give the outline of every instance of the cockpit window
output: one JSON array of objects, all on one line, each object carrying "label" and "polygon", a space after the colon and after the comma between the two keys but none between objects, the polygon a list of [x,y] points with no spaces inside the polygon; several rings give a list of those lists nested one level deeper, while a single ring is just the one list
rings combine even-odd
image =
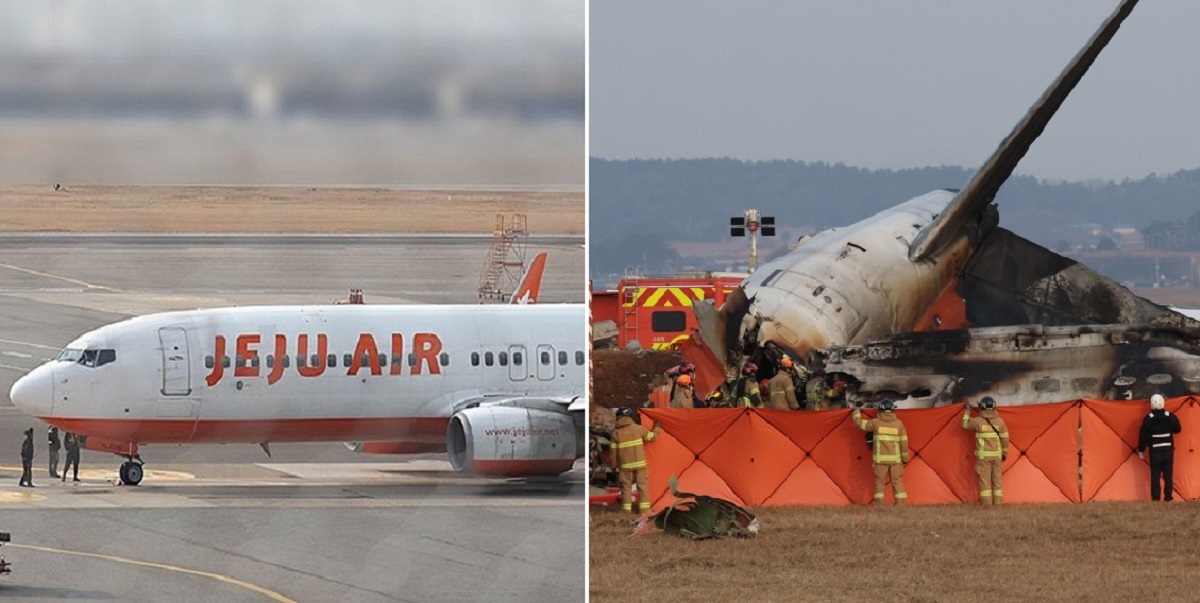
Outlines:
[{"label": "cockpit window", "polygon": [[56,358],[57,361],[77,362],[82,358],[84,349],[64,348]]},{"label": "cockpit window", "polygon": [[97,366],[101,366],[116,361],[116,354],[114,349],[103,349],[99,351]]},{"label": "cockpit window", "polygon": [[55,360],[77,363],[89,367],[99,367],[116,361],[116,353],[114,349],[74,349],[68,348],[61,351]]}]

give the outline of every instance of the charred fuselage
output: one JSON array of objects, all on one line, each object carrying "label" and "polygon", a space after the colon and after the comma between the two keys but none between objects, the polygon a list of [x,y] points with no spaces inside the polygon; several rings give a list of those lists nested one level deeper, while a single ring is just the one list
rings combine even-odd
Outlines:
[{"label": "charred fuselage", "polygon": [[990,396],[1003,406],[1081,399],[1146,399],[1156,392],[1170,397],[1200,393],[1200,329],[1117,324],[1055,327],[1029,325],[898,334],[859,346],[833,346],[816,351],[811,360],[828,374],[837,374],[850,381],[849,401],[871,404],[885,397],[895,399],[902,407],[931,407]]}]

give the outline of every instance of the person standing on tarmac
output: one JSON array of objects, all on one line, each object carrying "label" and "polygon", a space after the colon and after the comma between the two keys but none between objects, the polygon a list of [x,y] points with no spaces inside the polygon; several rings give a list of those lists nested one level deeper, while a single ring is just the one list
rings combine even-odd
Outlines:
[{"label": "person standing on tarmac", "polygon": [[785,355],[779,360],[777,373],[772,377],[769,383],[769,401],[767,408],[778,410],[798,410],[800,406],[796,394],[795,381],[797,377],[793,361],[789,356]]},{"label": "person standing on tarmac", "polygon": [[653,425],[653,429],[648,431],[635,420],[635,411],[630,408],[620,408],[617,412],[616,427],[611,436],[612,464],[617,467],[621,494],[622,511],[632,512],[633,486],[637,485],[639,500],[638,509],[640,513],[650,509],[647,461],[645,457],[644,443],[651,442],[657,437],[660,427],[657,422]]},{"label": "person standing on tarmac", "polygon": [[1156,394],[1151,397],[1151,411],[1143,420],[1140,430],[1138,449],[1139,458],[1144,460],[1144,452],[1148,447],[1150,451],[1151,497],[1152,501],[1160,501],[1160,476],[1164,484],[1165,496],[1163,500],[1169,502],[1173,500],[1173,435],[1181,432],[1181,426],[1178,417],[1165,409],[1165,400],[1162,395]]},{"label": "person standing on tarmac", "polygon": [[22,469],[22,475],[19,482],[19,487],[35,487],[32,481],[32,464],[35,452],[33,439],[34,429],[30,428],[24,431],[25,438],[23,442],[21,451]]},{"label": "person standing on tarmac", "polygon": [[61,448],[61,443],[57,427],[51,426],[48,429],[49,472],[51,477],[56,479],[60,477],[57,470],[59,462],[59,452]]},{"label": "person standing on tarmac", "polygon": [[978,478],[981,505],[1001,505],[1003,496],[1002,482],[1003,476],[1003,462],[1006,458],[1009,444],[1009,433],[1005,423],[996,410],[995,400],[989,395],[979,401],[980,416],[972,418],[970,403],[966,405],[962,421],[962,428],[975,433],[976,453],[976,474]]},{"label": "person standing on tarmac", "polygon": [[67,471],[73,469],[73,482],[79,482],[78,474],[80,459],[80,450],[81,446],[79,436],[70,432],[65,432],[63,440],[66,451],[66,461],[61,476],[61,480],[65,483],[67,476]]},{"label": "person standing on tarmac", "polygon": [[861,409],[856,407],[852,413],[852,419],[857,427],[864,431],[873,432],[873,453],[872,458],[875,481],[875,488],[873,504],[883,505],[885,484],[890,476],[896,505],[906,505],[907,494],[903,484],[904,467],[909,461],[908,437],[904,425],[895,415],[895,402],[885,397],[878,405],[879,412],[877,418],[869,420],[862,419]]}]

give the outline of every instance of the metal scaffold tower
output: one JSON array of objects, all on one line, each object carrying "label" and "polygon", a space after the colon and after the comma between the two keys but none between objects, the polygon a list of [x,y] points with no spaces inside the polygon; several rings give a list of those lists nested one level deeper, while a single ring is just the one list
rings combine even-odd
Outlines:
[{"label": "metal scaffold tower", "polygon": [[497,214],[491,247],[485,260],[480,275],[480,282],[478,293],[480,303],[491,301],[506,302],[520,281],[525,263],[526,238],[528,237],[527,216],[523,213],[515,213],[506,225],[504,214]]}]

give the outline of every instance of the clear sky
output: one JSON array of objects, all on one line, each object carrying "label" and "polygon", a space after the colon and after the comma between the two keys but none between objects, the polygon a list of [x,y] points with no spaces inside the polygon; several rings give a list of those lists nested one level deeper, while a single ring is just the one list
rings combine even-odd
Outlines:
[{"label": "clear sky", "polygon": [[[985,159],[1117,5],[1117,0],[1016,0],[989,2],[954,0],[865,0],[852,2],[795,0],[603,0],[590,3],[590,155],[609,159],[728,157],[747,160],[787,159],[834,162],[875,169],[949,165],[977,166]],[[1200,167],[1200,34],[1200,3],[1195,0],[1147,0],[1140,3],[1016,170],[1041,178],[1074,180],[1134,178]]]}]

